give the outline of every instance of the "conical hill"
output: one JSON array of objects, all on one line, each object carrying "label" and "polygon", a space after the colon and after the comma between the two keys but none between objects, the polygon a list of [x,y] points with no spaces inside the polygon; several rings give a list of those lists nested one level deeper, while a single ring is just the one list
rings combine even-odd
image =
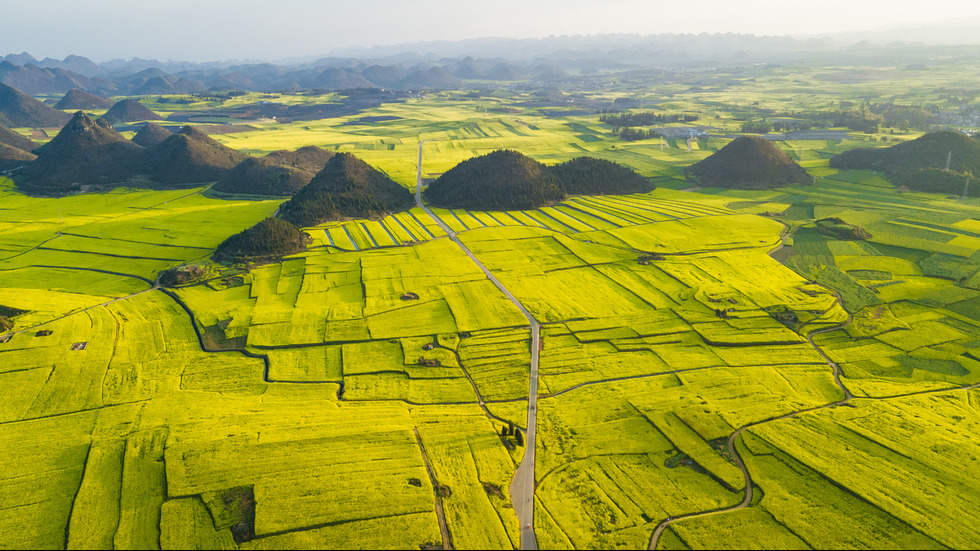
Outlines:
[{"label": "conical hill", "polygon": [[813,180],[803,168],[770,141],[763,138],[751,136],[743,136],[737,138],[715,153],[703,160],[685,169],[685,174],[696,177],[701,186],[741,189],[769,189],[791,184],[807,184]]},{"label": "conical hill", "polygon": [[391,213],[409,209],[415,204],[411,192],[393,181],[386,175],[351,154],[340,153],[333,156],[311,182],[303,188],[291,199],[282,205],[280,212],[282,218],[301,227],[312,226],[326,221],[359,218],[379,219]]},{"label": "conical hill", "polygon": [[169,185],[210,182],[219,180],[226,172],[245,159],[246,155],[221,144],[194,127],[185,126],[182,130],[146,150],[144,161],[144,170],[154,181]]}]

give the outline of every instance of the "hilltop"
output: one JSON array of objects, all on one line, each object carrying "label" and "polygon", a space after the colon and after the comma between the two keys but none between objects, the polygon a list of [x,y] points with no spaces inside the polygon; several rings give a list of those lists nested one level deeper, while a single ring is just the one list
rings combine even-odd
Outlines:
[{"label": "hilltop", "polygon": [[695,177],[701,186],[741,189],[769,189],[790,184],[808,184],[813,180],[803,168],[770,141],[763,138],[751,136],[740,136],[715,153],[703,160],[685,169],[685,174]]},{"label": "hilltop", "polygon": [[37,159],[28,165],[17,178],[18,185],[32,191],[59,192],[76,189],[78,185],[103,185],[123,181],[133,176],[138,171],[142,148],[126,139],[103,120],[94,120],[79,110],[51,141],[37,150]]},{"label": "hilltop", "polygon": [[173,135],[174,133],[163,127],[154,123],[147,123],[134,135],[131,141],[145,148],[149,148],[161,143]]},{"label": "hilltop", "polygon": [[[881,149],[861,148],[847,151],[831,158],[830,165],[835,168],[879,170],[885,172],[894,184],[915,190],[959,195],[964,192],[966,180],[980,175],[980,141],[953,131],[946,131],[926,134],[916,139]],[[945,170],[948,159],[950,170]],[[971,195],[978,195],[975,190]]]},{"label": "hilltop", "polygon": [[647,179],[628,168],[610,161],[589,157],[580,157],[549,167],[516,151],[500,150],[461,162],[432,183],[425,191],[426,200],[436,206],[482,210],[502,210],[535,208],[563,200],[569,195],[595,195],[641,193],[654,189]]},{"label": "hilltop", "polygon": [[655,188],[647,179],[628,168],[611,161],[582,156],[549,168],[558,180],[564,192],[569,195],[597,195],[643,193],[651,191]]},{"label": "hilltop", "polygon": [[294,151],[278,151],[261,158],[249,158],[238,164],[214,185],[213,189],[220,192],[262,195],[290,196],[308,184],[320,170],[324,168],[333,153],[314,146],[307,146]]},{"label": "hilltop", "polygon": [[301,227],[312,226],[326,221],[359,218],[379,219],[390,213],[410,209],[414,204],[413,196],[408,190],[393,181],[386,175],[351,154],[341,153],[333,156],[308,185],[303,188],[291,199],[281,206],[280,217]]},{"label": "hilltop", "polygon": [[174,134],[156,145],[146,150],[142,173],[149,175],[152,180],[164,184],[171,185],[207,182],[219,180],[226,172],[245,159],[246,155],[217,142],[199,130],[191,126],[186,126],[178,133]]},{"label": "hilltop", "polygon": [[110,100],[73,87],[55,104],[54,108],[60,110],[85,110],[108,109],[113,106],[113,102]]},{"label": "hilltop", "polygon": [[69,115],[50,107],[10,86],[0,83],[0,124],[9,127],[61,127],[71,119]]},{"label": "hilltop", "polygon": [[483,210],[517,210],[533,208],[557,202],[564,199],[564,194],[556,177],[545,165],[518,152],[510,150],[499,150],[461,162],[430,184],[424,193],[426,200],[434,206]]},{"label": "hilltop", "polygon": [[214,257],[215,261],[229,261],[233,262],[254,261],[259,262],[277,260],[286,255],[302,251],[311,241],[311,237],[291,223],[281,219],[269,217],[254,226],[228,238],[217,247]]},{"label": "hilltop", "polygon": [[129,99],[125,99],[114,104],[102,117],[113,124],[121,122],[132,122],[152,120],[162,120],[162,117],[147,108],[135,100]]},{"label": "hilltop", "polygon": [[167,186],[214,181],[219,179],[234,166],[246,159],[246,155],[222,145],[192,127],[185,127],[178,135],[161,128],[147,131],[142,137],[146,138],[152,133],[166,132],[168,137],[154,144],[148,139],[139,141],[152,144],[146,148],[126,139],[102,118],[95,120],[79,110],[55,138],[38,150],[38,158],[16,177],[18,185],[30,191],[49,193],[59,193],[78,189],[78,185],[92,185],[103,186],[123,182],[137,176],[146,176],[151,182]]},{"label": "hilltop", "polygon": [[276,165],[290,167],[311,172],[315,175],[317,173],[325,167],[327,162],[334,156],[334,153],[315,146],[305,146],[294,151],[284,150],[275,151],[267,155],[264,159]]},{"label": "hilltop", "polygon": [[293,195],[312,180],[314,173],[290,167],[273,164],[261,158],[248,158],[231,169],[219,180],[215,184],[212,189],[225,193],[260,195],[285,196]]}]

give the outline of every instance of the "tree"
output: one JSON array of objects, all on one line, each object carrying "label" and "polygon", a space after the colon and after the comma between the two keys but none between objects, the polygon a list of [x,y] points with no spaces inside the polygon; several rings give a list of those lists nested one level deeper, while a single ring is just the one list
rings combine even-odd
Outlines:
[{"label": "tree", "polygon": [[523,446],[524,444],[524,440],[522,431],[519,429],[515,429],[514,434],[516,441],[517,445],[519,446]]}]

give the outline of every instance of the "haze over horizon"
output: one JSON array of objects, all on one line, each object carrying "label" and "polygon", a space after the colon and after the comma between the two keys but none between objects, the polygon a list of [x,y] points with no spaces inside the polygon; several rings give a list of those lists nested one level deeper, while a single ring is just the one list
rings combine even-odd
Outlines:
[{"label": "haze over horizon", "polygon": [[128,0],[100,0],[84,3],[65,0],[43,0],[4,7],[5,20],[18,23],[8,27],[0,41],[0,53],[29,52],[38,59],[82,55],[98,62],[133,57],[183,61],[270,60],[320,56],[351,49],[437,41],[453,41],[489,37],[512,38],[542,38],[552,36],[627,33],[645,35],[668,33],[723,33],[810,36],[859,31],[936,26],[948,28],[980,25],[980,3],[955,0],[909,5],[877,0],[863,2],[836,0],[793,6],[773,0],[754,1],[750,7],[721,0],[704,0],[696,6],[663,0],[542,0],[535,1],[499,0],[491,4],[445,0],[368,0],[355,3],[330,0],[282,0],[273,4],[248,0],[171,0],[165,3],[135,3]]}]

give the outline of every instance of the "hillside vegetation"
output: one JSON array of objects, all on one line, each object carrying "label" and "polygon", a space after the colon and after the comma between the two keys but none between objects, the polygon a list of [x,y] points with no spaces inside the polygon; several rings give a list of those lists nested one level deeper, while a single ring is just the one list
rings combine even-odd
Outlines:
[{"label": "hillside vegetation", "polygon": [[175,185],[215,181],[220,179],[226,172],[245,159],[246,155],[221,144],[192,126],[185,126],[180,132],[169,137],[146,151],[142,173],[149,175],[152,180],[164,184]]},{"label": "hillside vegetation", "polygon": [[70,116],[47,105],[5,84],[0,83],[0,124],[11,128],[20,127],[60,127],[70,120]]},{"label": "hillside vegetation", "polygon": [[278,259],[286,255],[302,251],[311,240],[309,236],[291,223],[278,218],[269,217],[254,226],[228,238],[218,246],[214,256],[215,260],[236,262],[249,261],[266,261]]},{"label": "hillside vegetation", "polygon": [[[79,110],[54,139],[37,151],[38,157],[15,178],[19,187],[35,193],[61,193],[80,190],[80,186],[95,186],[104,187],[129,181],[138,176],[149,179],[151,183],[168,186],[215,181],[236,165],[246,159],[246,155],[222,145],[195,128],[188,126],[175,135],[162,128],[147,130],[140,140],[151,146],[144,148],[122,136],[103,118],[95,120]],[[154,144],[163,131],[169,137]]]},{"label": "hillside vegetation", "polygon": [[39,149],[37,159],[29,164],[17,179],[18,185],[32,192],[63,192],[78,189],[78,185],[103,185],[126,180],[139,171],[142,148],[126,139],[104,121],[92,119],[79,110],[53,140]]},{"label": "hillside vegetation", "polygon": [[597,195],[643,193],[651,191],[655,188],[648,180],[631,169],[608,160],[582,156],[551,167],[550,170],[558,180],[564,192],[569,195]]},{"label": "hillside vegetation", "polygon": [[379,219],[391,213],[409,209],[414,205],[413,196],[408,190],[393,181],[386,175],[351,154],[339,153],[331,158],[319,173],[289,201],[281,206],[280,217],[301,227],[312,226],[326,221],[356,218]]},{"label": "hillside vegetation", "polygon": [[471,209],[525,209],[555,203],[563,199],[564,195],[556,177],[541,163],[514,150],[500,150],[461,162],[429,185],[424,194],[427,201],[434,206]]},{"label": "hillside vegetation", "polygon": [[19,134],[0,124],[0,143],[29,152],[34,150],[37,146],[33,141]]},{"label": "hillside vegetation", "polygon": [[968,179],[980,174],[980,141],[953,131],[946,131],[926,134],[916,139],[887,148],[878,149],[866,148],[853,149],[831,157],[830,164],[833,168],[878,170],[885,172],[894,184],[915,190],[959,195],[965,192],[972,196],[980,194],[976,189],[970,192],[965,184]]},{"label": "hillside vegetation", "polygon": [[131,141],[145,148],[149,148],[163,142],[175,133],[155,123],[146,123],[133,137]]},{"label": "hillside vegetation", "polygon": [[76,88],[72,88],[56,103],[54,107],[59,110],[81,110],[104,109],[110,109],[115,104],[110,100],[105,98]]},{"label": "hillside vegetation", "polygon": [[283,196],[291,196],[310,182],[319,171],[324,168],[333,153],[314,146],[307,146],[294,151],[277,151],[260,158],[249,158],[238,164],[226,174],[214,185],[213,189],[226,193]]},{"label": "hillside vegetation", "polygon": [[770,141],[763,138],[751,136],[743,136],[737,138],[715,153],[703,160],[685,169],[685,174],[696,179],[701,186],[740,189],[769,189],[791,184],[807,184],[813,180],[803,168]]},{"label": "hillside vegetation", "polygon": [[569,195],[590,195],[638,193],[651,191],[653,187],[647,180],[630,169],[609,161],[588,157],[581,157],[550,167],[516,151],[500,150],[463,161],[429,185],[424,194],[427,201],[436,206],[454,208],[499,210],[535,208],[559,202]]},{"label": "hillside vegetation", "polygon": [[159,120],[163,118],[135,100],[129,99],[125,99],[114,104],[102,117],[114,124],[121,122],[133,122],[151,120]]}]

